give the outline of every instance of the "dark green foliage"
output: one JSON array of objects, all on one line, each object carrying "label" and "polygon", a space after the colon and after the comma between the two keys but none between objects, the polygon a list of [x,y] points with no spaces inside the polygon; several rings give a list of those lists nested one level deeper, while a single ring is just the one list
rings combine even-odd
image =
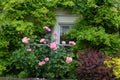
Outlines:
[{"label": "dark green foliage", "polygon": [[[10,59],[12,67],[13,66],[14,66],[14,70],[11,69],[9,72],[11,72],[15,75],[17,75],[17,77],[36,77],[50,79],[69,79],[73,78],[72,79],[76,78],[75,70],[76,64],[77,63],[73,60],[71,63],[67,64],[65,61],[67,56],[72,57],[74,58],[75,57],[71,50],[69,49],[67,49],[63,46],[58,46],[60,47],[56,50],[55,51],[49,48],[48,44],[37,44],[33,42],[28,43],[30,44],[25,44],[25,46],[22,42],[21,44],[21,48],[13,52],[13,53]],[[43,60],[47,57],[49,57],[49,61],[46,62],[43,66],[39,66],[38,63],[41,61],[45,61]],[[30,48],[33,50],[31,51],[27,51],[28,48]]]}]

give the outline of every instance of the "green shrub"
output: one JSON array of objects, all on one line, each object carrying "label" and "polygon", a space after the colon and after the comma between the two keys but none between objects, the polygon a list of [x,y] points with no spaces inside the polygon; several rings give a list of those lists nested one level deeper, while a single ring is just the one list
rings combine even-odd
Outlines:
[{"label": "green shrub", "polygon": [[[23,43],[19,44],[21,45],[21,48],[13,52],[13,53],[10,60],[11,60],[13,66],[15,66],[16,71],[20,71],[16,73],[19,75],[18,76],[22,73],[20,72],[22,71],[28,74],[25,75],[29,75],[26,77],[37,77],[51,79],[75,79],[76,77],[74,70],[75,70],[76,65],[76,61],[74,60],[75,56],[75,55],[70,47],[70,46],[66,48],[65,46],[58,46],[57,42],[54,39],[52,43],[49,39],[49,34],[48,32],[47,35],[43,37],[46,37],[41,39],[46,42],[41,42],[41,44],[39,44],[39,41],[41,40],[35,40],[31,38],[24,37],[22,40]],[[67,63],[66,60],[67,57],[71,59],[72,57],[72,63],[71,61]],[[49,58],[48,59],[46,62],[45,58]],[[50,45],[53,45],[51,48]],[[26,39],[28,41],[25,41]],[[43,64],[41,63],[44,62]],[[46,39],[47,37],[48,39]],[[23,40],[24,38],[25,40]]]}]

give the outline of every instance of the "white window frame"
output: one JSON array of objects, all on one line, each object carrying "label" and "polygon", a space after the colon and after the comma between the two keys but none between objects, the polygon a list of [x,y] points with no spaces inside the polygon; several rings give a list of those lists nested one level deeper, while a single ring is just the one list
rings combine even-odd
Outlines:
[{"label": "white window frame", "polygon": [[60,24],[59,29],[59,42],[61,45],[61,27],[66,26],[70,26],[70,28],[68,31],[71,29],[72,29],[72,28],[74,24]]},{"label": "white window frame", "polygon": [[[58,10],[56,10],[56,23],[52,33],[53,36],[56,31],[58,34],[58,41],[57,39],[58,44],[62,45],[60,43],[60,26],[63,25],[74,25],[75,22],[78,17],[76,16],[78,15],[74,15],[68,12],[69,11],[64,11],[60,9]],[[52,40],[53,39],[56,37],[52,36]]]}]

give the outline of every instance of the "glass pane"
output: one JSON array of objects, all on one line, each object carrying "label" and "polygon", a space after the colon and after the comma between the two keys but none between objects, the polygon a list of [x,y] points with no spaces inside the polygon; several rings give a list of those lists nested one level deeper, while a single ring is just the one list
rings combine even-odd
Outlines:
[{"label": "glass pane", "polygon": [[66,37],[64,36],[66,36],[66,32],[67,32],[71,29],[73,25],[61,25],[60,28],[60,44],[62,41],[66,41]]}]

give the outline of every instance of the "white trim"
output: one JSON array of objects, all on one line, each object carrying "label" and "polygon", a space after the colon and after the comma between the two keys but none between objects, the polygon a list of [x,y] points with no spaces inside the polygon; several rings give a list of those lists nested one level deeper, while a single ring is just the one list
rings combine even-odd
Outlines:
[{"label": "white trim", "polygon": [[[57,42],[60,43],[60,33],[59,35],[60,31],[60,25],[73,25],[76,20],[78,17],[75,15],[69,13],[71,12],[65,11],[64,11],[60,9],[61,10],[56,10],[56,22],[55,26],[53,30],[53,31],[52,35],[55,31],[56,32],[58,33],[58,38]],[[51,37],[54,39],[54,36]]]},{"label": "white trim", "polygon": [[[61,37],[61,32],[63,32],[64,33],[64,31],[61,31],[63,29],[63,27],[68,27],[66,28],[67,29],[67,31],[70,30],[74,24],[60,24],[60,26],[59,26],[59,34],[60,34],[59,38],[60,38],[59,41],[61,43],[61,39],[62,37]],[[63,41],[65,40],[63,39]],[[68,28],[68,29],[67,28]]]}]

